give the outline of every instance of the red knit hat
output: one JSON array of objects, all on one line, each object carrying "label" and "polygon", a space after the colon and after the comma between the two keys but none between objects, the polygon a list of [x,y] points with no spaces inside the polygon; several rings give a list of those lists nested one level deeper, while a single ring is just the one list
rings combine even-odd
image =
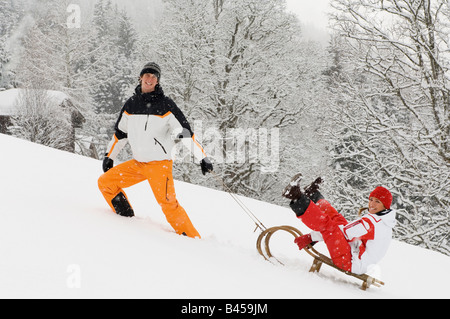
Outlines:
[{"label": "red knit hat", "polygon": [[374,197],[381,201],[386,209],[390,209],[391,207],[392,202],[393,198],[391,193],[390,192],[390,191],[385,188],[380,186],[381,187],[377,187],[370,195],[369,198]]}]

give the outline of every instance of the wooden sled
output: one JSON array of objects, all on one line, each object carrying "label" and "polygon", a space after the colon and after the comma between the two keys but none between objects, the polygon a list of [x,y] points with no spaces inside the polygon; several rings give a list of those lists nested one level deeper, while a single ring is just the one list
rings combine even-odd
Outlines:
[{"label": "wooden sled", "polygon": [[[362,281],[361,289],[365,291],[372,285],[377,287],[381,287],[385,283],[381,281],[370,276],[365,274],[359,275],[349,272],[343,270],[339,268],[334,264],[330,258],[322,254],[310,245],[304,249],[308,254],[314,258],[313,264],[309,272],[319,272],[323,264],[328,265],[344,273],[349,276],[356,278]],[[261,233],[257,241],[257,248],[259,253],[268,261],[272,258],[276,260],[283,265],[283,263],[281,262],[271,253],[269,245],[272,235],[278,231],[284,231],[289,233],[297,238],[303,235],[299,230],[291,226],[281,226],[267,229]],[[264,250],[262,249],[263,245],[264,240]]]}]

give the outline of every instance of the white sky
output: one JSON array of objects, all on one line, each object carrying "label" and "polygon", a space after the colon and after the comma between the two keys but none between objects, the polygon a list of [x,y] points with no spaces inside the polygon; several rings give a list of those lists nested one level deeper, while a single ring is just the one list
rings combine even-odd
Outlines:
[{"label": "white sky", "polygon": [[329,7],[329,0],[287,0],[287,9],[297,14],[302,24],[311,24],[318,28],[323,29],[327,28],[328,20],[326,13]]}]

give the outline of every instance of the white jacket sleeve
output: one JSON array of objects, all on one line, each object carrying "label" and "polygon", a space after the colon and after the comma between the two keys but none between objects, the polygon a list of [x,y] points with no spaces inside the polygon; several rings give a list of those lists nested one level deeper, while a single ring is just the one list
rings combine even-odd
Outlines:
[{"label": "white jacket sleeve", "polygon": [[116,132],[109,143],[107,147],[106,157],[108,157],[114,161],[120,152],[128,142],[128,114],[125,112],[123,110],[116,125]]},{"label": "white jacket sleeve", "polygon": [[194,156],[198,162],[199,162],[207,156],[203,148],[197,140],[195,135],[185,117],[182,112],[175,105],[172,110],[175,117],[174,121],[171,123],[172,131],[174,135],[174,139],[180,139],[185,147],[190,150],[190,151]]},{"label": "white jacket sleeve", "polygon": [[112,160],[115,160],[116,158],[123,148],[127,143],[127,138],[124,138],[119,140],[116,136],[116,134],[115,134],[112,139],[109,143],[107,149],[106,157],[108,157]]},{"label": "white jacket sleeve", "polygon": [[203,160],[207,156],[201,145],[199,143],[195,138],[195,134],[190,138],[183,138],[182,141],[183,145],[191,151],[191,152],[197,160],[199,162]]}]

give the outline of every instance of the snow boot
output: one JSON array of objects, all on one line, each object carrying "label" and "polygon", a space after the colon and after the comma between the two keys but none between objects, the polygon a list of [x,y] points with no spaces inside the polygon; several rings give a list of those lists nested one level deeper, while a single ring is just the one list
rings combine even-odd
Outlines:
[{"label": "snow boot", "polygon": [[316,179],[313,183],[305,188],[303,193],[300,188],[300,183],[302,179],[302,174],[296,174],[292,179],[288,186],[284,190],[282,196],[286,198],[294,201],[299,199],[303,194],[310,198],[315,204],[320,200],[324,198],[319,191],[319,186],[323,183],[323,179],[320,177]]},{"label": "snow boot", "polygon": [[320,192],[319,190],[320,184],[324,183],[323,182],[323,179],[320,177],[316,179],[312,184],[305,188],[304,192],[306,196],[310,198],[313,202],[317,204],[319,200],[324,199],[324,198]]},{"label": "snow boot", "polygon": [[294,201],[300,198],[303,194],[300,188],[300,183],[302,179],[302,175],[303,174],[299,173],[292,178],[290,183],[287,185],[283,191],[282,196],[293,201]]},{"label": "snow boot", "polygon": [[302,175],[303,174],[299,173],[292,178],[290,183],[287,185],[282,194],[282,196],[286,198],[291,200],[290,206],[292,210],[296,213],[297,217],[301,216],[305,213],[309,206],[311,201],[302,191],[300,187],[300,183],[302,179]]},{"label": "snow boot", "polygon": [[117,214],[124,217],[133,217],[135,216],[134,212],[125,195],[121,192],[111,201],[111,202]]}]

